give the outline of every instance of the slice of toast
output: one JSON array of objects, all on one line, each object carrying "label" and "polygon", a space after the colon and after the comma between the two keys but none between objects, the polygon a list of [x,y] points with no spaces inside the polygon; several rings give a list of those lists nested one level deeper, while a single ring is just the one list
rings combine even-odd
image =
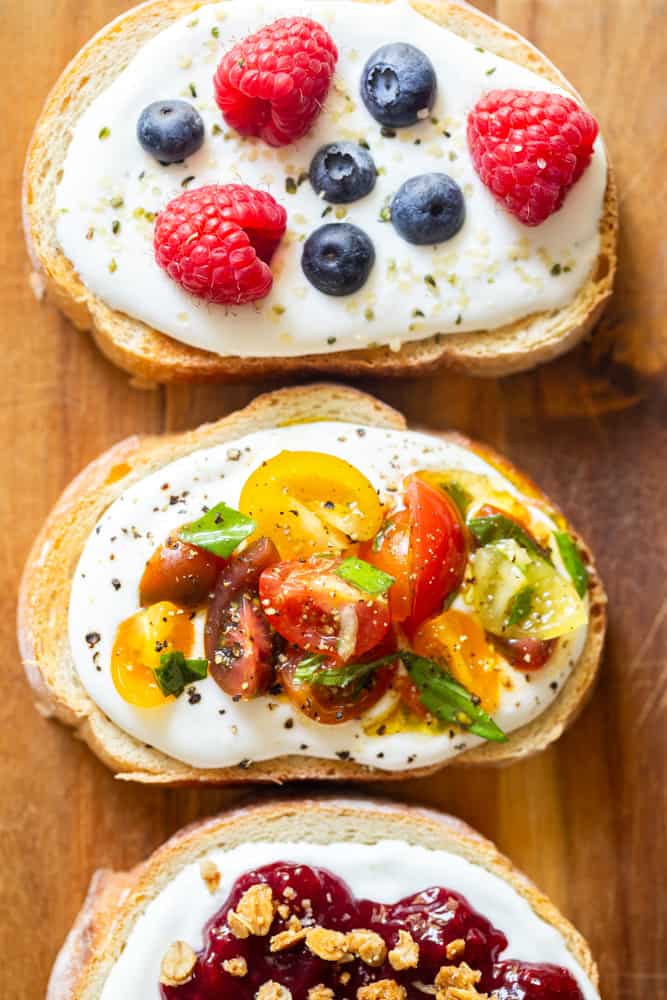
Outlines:
[{"label": "slice of toast", "polygon": [[[201,770],[174,759],[128,735],[106,717],[88,695],[79,680],[69,646],[68,611],[71,580],[87,538],[106,509],[129,485],[193,450],[210,447],[257,430],[313,419],[326,419],[399,429],[406,428],[402,415],[371,396],[346,387],[323,384],[277,391],[259,397],[244,409],[221,420],[181,434],[126,438],[84,469],[65,491],[36,539],[23,576],[19,595],[18,632],[21,657],[42,714],[58,718],[73,729],[120,778],[166,785],[199,783],[224,784],[253,781],[278,782],[299,779],[344,779],[385,780],[411,778],[437,771],[442,764],[406,771],[377,770],[349,761],[287,756],[243,766]],[[578,539],[590,567],[590,619],[586,643],[580,659],[556,698],[538,718],[511,733],[506,743],[489,743],[467,750],[446,764],[508,764],[541,750],[557,738],[575,718],[591,692],[599,664],[605,631],[606,598],[589,550]],[[438,435],[464,444],[459,434]]]},{"label": "slice of toast", "polygon": [[[616,263],[617,207],[613,176],[609,175],[600,227],[600,252],[589,278],[566,308],[536,314],[492,331],[443,335],[405,344],[397,353],[388,347],[288,358],[224,357],[185,345],[109,307],[86,288],[58,244],[56,232],[55,195],[71,132],[81,114],[115,77],[148,39],[200,5],[192,0],[150,0],[107,25],[75,56],[50,93],[29,146],[24,175],[23,202],[25,233],[34,268],[43,281],[48,296],[81,329],[90,331],[101,350],[110,360],[143,382],[206,382],[302,372],[351,376],[416,374],[443,365],[474,375],[497,376],[530,369],[569,350],[593,328],[611,294]],[[580,98],[551,62],[524,38],[466,4],[449,0],[415,0],[415,9],[472,43],[529,69]]]},{"label": "slice of toast", "polygon": [[148,905],[185,866],[198,862],[215,849],[229,850],[252,841],[326,843],[345,842],[372,844],[386,839],[454,853],[509,883],[543,921],[555,928],[593,985],[598,987],[598,972],[587,942],[546,897],[500,853],[494,845],[457,818],[424,809],[380,801],[323,798],[319,799],[273,801],[262,805],[236,809],[221,816],[196,823],[174,835],[145,862],[126,874],[100,870],[93,877],[85,903],[58,957],[51,976],[46,1000],[94,1000],[100,996],[105,982],[135,924]]}]

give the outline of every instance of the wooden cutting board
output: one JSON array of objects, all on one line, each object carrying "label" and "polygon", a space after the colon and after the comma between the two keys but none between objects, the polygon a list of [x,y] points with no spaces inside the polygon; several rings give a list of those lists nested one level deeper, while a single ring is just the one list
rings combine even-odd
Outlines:
[{"label": "wooden cutting board", "polygon": [[[485,0],[480,6],[528,36],[556,62],[595,110],[608,142],[620,190],[622,231],[617,295],[590,344],[536,373],[495,381],[477,381],[450,375],[363,384],[424,426],[459,429],[493,444],[526,469],[571,516],[594,548],[610,594],[611,628],[601,680],[593,701],[561,743],[535,759],[502,771],[455,771],[386,788],[387,793],[457,813],[491,837],[550,894],[590,940],[600,964],[605,998],[667,998],[667,382],[667,301],[665,219],[667,215],[667,5],[659,0]],[[228,413],[270,385],[137,390],[51,307],[39,304],[31,290],[22,242],[19,202],[20,169],[30,130],[47,91],[66,62],[94,31],[129,5],[123,0],[3,0],[0,42],[4,160],[0,176],[0,285],[4,344],[0,398],[0,515],[3,560],[0,638],[5,686],[0,702],[0,866],[2,997],[32,1000],[43,995],[51,963],[82,900],[89,878],[98,866],[129,867],[182,825],[254,792],[144,789],[119,782],[63,729],[36,714],[18,661],[14,623],[15,592],[22,564],[40,522],[71,477],[100,451],[131,432],[183,429]]]}]

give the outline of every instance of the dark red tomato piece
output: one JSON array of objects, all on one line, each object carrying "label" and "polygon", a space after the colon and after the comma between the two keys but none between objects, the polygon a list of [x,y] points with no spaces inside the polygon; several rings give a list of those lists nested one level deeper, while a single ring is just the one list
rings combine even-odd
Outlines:
[{"label": "dark red tomato piece", "polygon": [[551,656],[556,646],[556,640],[540,640],[535,638],[505,639],[493,637],[494,643],[503,656],[517,669],[523,671],[533,671],[541,669],[547,662]]},{"label": "dark red tomato piece", "polygon": [[467,558],[467,548],[465,532],[457,509],[446,493],[415,477],[409,482],[405,492],[405,502],[411,518],[410,542],[413,574],[413,596],[411,616],[405,624],[406,631],[412,631],[423,621],[440,610],[446,598],[459,587],[463,579]]},{"label": "dark red tomato piece", "polygon": [[217,579],[225,564],[225,560],[207,551],[184,542],[174,535],[168,537],[165,543],[157,548],[146,564],[140,583],[140,602],[142,606],[148,606],[163,601],[169,601],[182,607],[194,607],[205,602],[214,589]]},{"label": "dark red tomato piece", "polygon": [[205,648],[212,676],[226,694],[247,700],[263,693],[269,688],[274,678],[272,632],[258,599],[258,585],[261,573],[279,559],[278,551],[270,540],[262,538],[228,561],[217,582],[216,588],[209,604],[205,629]]},{"label": "dark red tomato piece", "polygon": [[[294,677],[297,666],[304,658],[304,650],[290,646],[277,672],[277,679],[292,703],[309,718],[326,725],[336,724],[358,718],[380,700],[390,685],[398,664],[389,664],[376,670],[359,684],[352,683],[342,687],[327,686],[315,683],[298,683]],[[384,653],[374,650],[359,659],[361,663],[381,658]],[[336,659],[328,659],[322,664],[320,669],[335,668],[340,664]]]},{"label": "dark red tomato piece", "polygon": [[262,605],[274,629],[288,641],[303,650],[325,654],[344,661],[360,656],[380,643],[391,625],[387,597],[366,594],[342,579],[335,572],[342,560],[313,557],[302,561],[281,562],[261,574],[259,589]]}]

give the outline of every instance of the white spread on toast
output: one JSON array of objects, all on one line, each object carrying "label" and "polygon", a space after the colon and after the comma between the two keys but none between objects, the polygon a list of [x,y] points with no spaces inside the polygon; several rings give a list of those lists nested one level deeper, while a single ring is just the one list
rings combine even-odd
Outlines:
[{"label": "white spread on toast", "polygon": [[373,845],[345,842],[325,844],[299,843],[248,843],[227,851],[215,850],[206,855],[220,869],[221,879],[218,891],[212,896],[200,874],[200,861],[186,865],[148,905],[132,929],[124,949],[107,978],[100,1000],[159,1000],[160,962],[166,948],[175,940],[184,940],[196,949],[202,948],[204,924],[221,908],[236,878],[250,870],[279,860],[322,867],[346,881],[356,896],[390,904],[430,886],[441,886],[462,893],[470,904],[507,935],[508,947],[501,957],[555,964],[567,968],[575,977],[585,1000],[597,1000],[599,995],[557,930],[543,921],[513,887],[492,873],[451,852],[431,850],[399,841],[382,841]]},{"label": "white spread on toast", "polygon": [[[254,468],[283,450],[320,451],[343,458],[364,472],[383,500],[397,499],[403,479],[414,471],[457,469],[487,475],[494,487],[519,498],[534,520],[553,532],[554,526],[548,515],[481,457],[462,446],[421,433],[380,429],[336,422],[317,422],[258,431],[232,442],[192,452],[132,485],[110,506],[87,541],[72,581],[69,616],[69,635],[73,659],[81,681],[95,703],[117,726],[137,739],[197,768],[218,768],[294,754],[327,759],[342,758],[388,770],[413,769],[442,762],[484,741],[473,735],[453,728],[438,732],[402,731],[370,736],[364,729],[363,719],[334,725],[321,725],[300,714],[290,702],[267,694],[246,702],[234,702],[209,676],[196,686],[201,698],[193,704],[185,695],[156,708],[136,708],[124,700],[114,686],[110,668],[111,653],[118,626],[139,607],[138,587],[147,559],[171,532],[200,516],[203,508],[223,502],[236,508],[243,485]],[[540,715],[557,696],[581,654],[586,640],[586,625],[561,638],[544,668],[525,674],[504,663],[498,708],[492,717],[505,732],[511,732]],[[193,657],[203,656],[204,610],[196,616]],[[551,552],[559,572],[566,576],[555,545]],[[470,610],[458,596],[454,606]]]},{"label": "white spread on toast", "polygon": [[[184,343],[222,355],[285,357],[388,345],[397,351],[403,343],[441,334],[494,329],[541,311],[565,308],[592,272],[599,250],[599,226],[606,183],[606,161],[602,142],[598,138],[590,166],[568,194],[563,208],[537,228],[526,228],[500,206],[478,178],[468,152],[465,133],[467,113],[483,94],[492,88],[560,89],[516,64],[479,49],[417,13],[406,1],[364,6],[346,0],[232,1],[200,8],[150,40],[85,111],[74,129],[56,199],[58,241],[87,287],[107,305]],[[260,303],[231,308],[205,304],[184,291],[155,264],[152,245],[154,215],[186,188],[231,181],[269,190],[288,210],[288,232],[272,263],[276,281],[270,294]],[[339,47],[339,60],[330,96],[311,133],[297,143],[276,150],[255,139],[242,139],[227,128],[213,97],[212,78],[221,56],[232,44],[276,17],[303,13],[324,23]],[[358,96],[364,61],[379,45],[396,41],[411,42],[428,54],[438,73],[438,97],[430,119],[385,138]],[[434,248],[408,245],[380,215],[397,189],[409,177],[434,171],[447,173],[460,184],[466,200],[466,223],[456,237]],[[369,280],[357,294],[337,299],[319,292],[304,278],[300,263],[304,239],[321,224],[343,218],[368,232],[378,256]],[[327,210],[307,181],[294,185],[321,145],[341,139],[367,142],[380,173],[374,190],[361,201]],[[196,105],[206,125],[205,145],[184,164],[163,167],[141,149],[136,137],[136,123],[143,108],[155,99],[183,98]]]}]

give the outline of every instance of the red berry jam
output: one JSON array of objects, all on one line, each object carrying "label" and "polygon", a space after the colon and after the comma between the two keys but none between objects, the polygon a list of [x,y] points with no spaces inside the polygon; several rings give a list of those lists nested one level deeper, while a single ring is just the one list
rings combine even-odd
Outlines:
[{"label": "red berry jam", "polygon": [[[551,965],[498,960],[508,943],[504,934],[470,906],[463,896],[449,889],[431,887],[391,905],[356,899],[346,884],[328,871],[303,865],[276,863],[247,873],[237,880],[228,898],[205,928],[205,944],[189,982],[177,987],[161,986],[164,1000],[214,1000],[233,996],[235,1000],[253,1000],[261,984],[272,980],[290,989],[293,1000],[307,1000],[308,989],[320,983],[333,989],[337,1000],[355,1000],[358,988],[381,979],[394,979],[405,987],[408,1000],[424,1000],[425,993],[413,984],[432,984],[441,966],[464,962],[482,974],[477,989],[484,993],[494,993],[498,1000],[583,1000],[577,983],[567,970]],[[302,941],[283,951],[270,953],[270,938],[288,928],[289,915],[296,915],[304,927],[317,925],[344,933],[356,929],[372,930],[383,938],[389,951],[397,944],[400,930],[408,931],[419,946],[419,967],[397,973],[388,962],[374,969],[358,958],[340,965],[314,956]],[[248,889],[259,882],[270,885],[275,901],[288,904],[290,913],[286,918],[276,912],[269,934],[238,940],[227,926],[227,916]],[[238,957],[247,959],[247,975],[234,977],[223,970],[222,962]],[[464,953],[454,960],[446,958],[447,944],[458,939],[465,941]]]}]

